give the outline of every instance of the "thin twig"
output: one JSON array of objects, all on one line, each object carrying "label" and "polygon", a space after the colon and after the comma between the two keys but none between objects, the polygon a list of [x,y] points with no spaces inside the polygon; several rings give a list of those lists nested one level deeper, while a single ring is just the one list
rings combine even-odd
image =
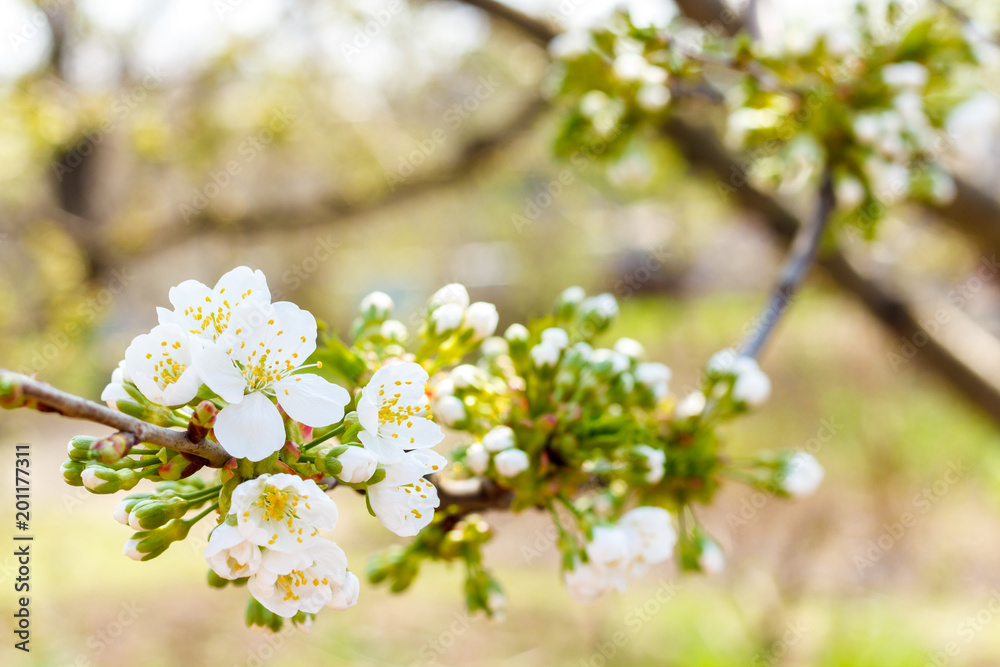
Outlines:
[{"label": "thin twig", "polygon": [[825,231],[835,203],[831,176],[828,171],[823,178],[816,207],[812,218],[808,224],[802,226],[797,233],[768,302],[758,318],[757,325],[750,331],[740,347],[741,354],[745,356],[756,357],[759,353],[814,263],[818,248]]},{"label": "thin twig", "polygon": [[0,387],[11,395],[24,397],[37,403],[41,411],[54,412],[67,417],[86,420],[114,428],[120,431],[134,434],[139,441],[161,446],[200,457],[207,460],[212,467],[222,467],[231,457],[220,445],[207,439],[196,443],[187,438],[186,433],[154,425],[102,405],[68,393],[24,375],[0,368]]}]

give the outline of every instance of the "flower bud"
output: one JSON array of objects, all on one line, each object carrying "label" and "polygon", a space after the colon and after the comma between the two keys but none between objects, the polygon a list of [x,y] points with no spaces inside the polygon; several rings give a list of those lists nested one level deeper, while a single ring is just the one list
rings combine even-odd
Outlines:
[{"label": "flower bud", "polygon": [[185,516],[190,506],[188,501],[175,495],[165,497],[157,497],[141,500],[130,510],[128,524],[135,531],[146,531],[158,528],[170,521]]},{"label": "flower bud", "polygon": [[639,361],[645,356],[645,350],[641,343],[631,338],[623,337],[618,340],[613,347],[614,351],[624,355],[632,360]]},{"label": "flower bud", "polygon": [[509,426],[501,425],[492,429],[482,437],[482,445],[490,452],[498,452],[515,446],[515,435],[513,431]]},{"label": "flower bud", "polygon": [[380,291],[375,291],[365,296],[362,300],[360,306],[360,312],[362,317],[367,320],[380,321],[384,320],[390,316],[394,307],[394,303],[391,297],[385,293]]},{"label": "flower bud", "polygon": [[758,369],[754,368],[739,374],[733,386],[732,395],[734,399],[751,407],[757,407],[766,402],[771,392],[771,383],[767,375]]},{"label": "flower bud", "polygon": [[670,368],[661,363],[655,362],[644,362],[638,364],[635,371],[635,379],[643,386],[650,390],[657,401],[659,401],[666,397],[669,391],[669,382],[672,377],[672,372]]},{"label": "flower bud", "polygon": [[137,494],[127,497],[118,504],[113,513],[113,518],[120,523],[124,525],[129,525],[129,515],[132,509],[141,501],[151,497],[151,494]]},{"label": "flower bud", "polygon": [[120,471],[98,464],[90,464],[83,471],[81,477],[84,486],[91,492],[97,494],[107,494],[114,493],[124,488],[123,481],[123,477],[118,473],[128,472],[136,475],[130,470],[124,470]]},{"label": "flower bud", "polygon": [[161,554],[174,542],[185,539],[190,529],[190,524],[182,520],[176,519],[167,524],[151,531],[135,533],[124,545],[123,554],[134,560],[145,561],[154,558]]},{"label": "flower bud", "polygon": [[82,474],[86,468],[86,464],[84,463],[72,460],[65,460],[61,467],[64,480],[68,484],[72,486],[83,486]]},{"label": "flower bud", "polygon": [[654,485],[660,482],[664,478],[665,464],[665,451],[653,448],[648,445],[643,444],[633,447],[632,451],[640,458],[644,468],[643,477],[648,484]]},{"label": "flower bud", "polygon": [[509,353],[509,346],[507,342],[504,338],[496,336],[492,336],[485,339],[482,343],[480,348],[483,357],[490,360]]},{"label": "flower bud", "polygon": [[682,420],[701,415],[706,406],[706,397],[701,391],[694,391],[679,401],[674,411],[674,418]]},{"label": "flower bud", "polygon": [[67,452],[70,460],[80,462],[85,462],[90,460],[90,451],[91,447],[98,439],[90,436],[76,436],[68,442]]},{"label": "flower bud", "polygon": [[188,425],[187,432],[188,438],[193,442],[199,442],[207,436],[209,431],[213,428],[217,417],[220,411],[212,401],[204,400],[194,410],[191,419]]},{"label": "flower bud", "polygon": [[470,301],[468,293],[464,286],[458,283],[451,283],[439,289],[431,298],[429,304],[429,310],[433,311],[438,308],[445,305],[452,304],[457,305],[463,311],[470,306]]},{"label": "flower bud", "polygon": [[566,289],[561,293],[556,302],[556,317],[561,321],[568,321],[572,319],[581,303],[582,303],[586,296],[585,290],[579,286],[573,286]]},{"label": "flower bud", "polygon": [[542,331],[540,341],[550,343],[560,351],[569,346],[569,335],[565,330],[559,327],[551,327]]},{"label": "flower bud", "polygon": [[175,481],[189,477],[206,465],[208,461],[200,457],[182,452],[175,455],[170,458],[167,463],[158,467],[157,473],[163,480],[170,481]]},{"label": "flower bud", "polygon": [[497,453],[494,458],[494,464],[499,474],[505,477],[515,477],[530,467],[530,462],[526,453],[522,450],[514,448],[510,448]]},{"label": "flower bud", "polygon": [[405,342],[408,338],[408,332],[406,327],[400,320],[386,320],[381,324],[380,331],[380,335],[387,340],[399,343]]},{"label": "flower bud", "polygon": [[119,432],[94,442],[91,447],[90,458],[109,466],[119,462],[139,441],[135,434],[124,432]]},{"label": "flower bud", "polygon": [[543,341],[531,348],[530,352],[533,364],[539,369],[548,368],[554,368],[558,362],[560,354],[560,350],[554,343],[547,341]]},{"label": "flower bud", "polygon": [[616,299],[609,292],[583,300],[580,308],[580,312],[583,318],[585,328],[590,336],[605,332],[618,314],[618,305]]},{"label": "flower bud", "polygon": [[488,467],[490,459],[489,453],[482,443],[477,443],[470,444],[465,452],[464,461],[469,470],[477,475],[481,475],[485,473]]},{"label": "flower bud", "polygon": [[337,458],[342,465],[341,471],[333,475],[345,483],[358,484],[370,480],[377,468],[377,459],[367,450],[362,447],[350,446]]},{"label": "flower bud", "polygon": [[466,411],[463,402],[458,398],[454,396],[443,396],[434,401],[432,412],[434,416],[446,426],[452,427],[466,418]]},{"label": "flower bud", "polygon": [[431,314],[431,320],[435,334],[442,335],[457,330],[462,323],[464,315],[464,310],[458,304],[452,303],[448,303],[437,308]]},{"label": "flower bud", "polygon": [[778,484],[780,489],[789,495],[798,497],[810,495],[816,491],[825,476],[825,471],[814,456],[806,452],[797,452],[789,457],[778,473]]},{"label": "flower bud", "polygon": [[462,364],[452,369],[449,375],[454,388],[464,389],[471,387],[480,386],[486,382],[487,378],[484,372],[477,367],[470,364]]},{"label": "flower bud", "polygon": [[482,340],[494,334],[499,320],[499,316],[495,305],[487,302],[474,302],[465,310],[465,326],[474,332],[473,336],[474,340]]}]

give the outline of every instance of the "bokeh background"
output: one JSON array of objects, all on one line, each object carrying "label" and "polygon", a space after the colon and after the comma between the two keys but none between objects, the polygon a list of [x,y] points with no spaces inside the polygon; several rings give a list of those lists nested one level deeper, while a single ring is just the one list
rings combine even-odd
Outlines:
[{"label": "bokeh background", "polygon": [[[623,314],[608,339],[628,334],[673,368],[675,394],[694,388],[707,356],[737,340],[756,315],[782,258],[782,249],[753,216],[731,206],[666,143],[611,164],[558,162],[550,149],[560,116],[539,96],[550,70],[545,47],[469,2],[304,0],[0,1],[0,367],[28,372],[65,389],[96,398],[132,337],[152,326],[170,286],[190,277],[210,283],[239,263],[264,270],[276,295],[295,301],[337,329],[346,330],[361,296],[375,288],[389,293],[406,319],[441,284],[457,281],[501,309],[501,327],[545,311],[562,288],[575,284],[618,296]],[[147,564],[120,555],[130,531],[110,519],[116,501],[63,485],[59,469],[69,437],[104,430],[35,413],[4,413],[0,420],[0,537],[12,534],[14,443],[32,444],[32,653],[15,652],[6,630],[0,656],[2,665],[620,665],[997,665],[1000,661],[1000,451],[996,418],[974,407],[937,375],[857,302],[817,274],[795,303],[761,361],[775,384],[770,404],[724,433],[732,452],[809,447],[828,470],[819,494],[792,504],[733,484],[698,514],[727,551],[728,569],[722,576],[680,576],[668,564],[628,591],[590,606],[576,605],[561,587],[550,525],[540,514],[489,515],[498,534],[486,554],[508,591],[509,613],[502,623],[466,616],[459,572],[428,565],[412,590],[398,597],[365,583],[354,611],[322,614],[309,633],[257,634],[242,627],[244,592],[206,587],[201,534]],[[920,211],[901,207],[862,251],[877,269],[940,300],[961,291],[963,311],[991,334],[1000,323],[1000,282],[994,257]],[[989,192],[997,170],[1000,112],[986,92],[955,118],[953,168]],[[780,44],[804,43],[842,20],[850,3],[763,3],[765,38]],[[343,496],[337,539],[357,571],[372,551],[397,539],[367,519],[364,504]],[[510,4],[554,29],[599,21],[611,8],[604,0],[519,0]],[[9,626],[17,567],[6,543],[0,546],[0,614]],[[987,25],[1000,25],[997,7],[987,1],[960,5]],[[668,18],[678,11],[671,2],[646,0],[632,9]],[[983,68],[982,85],[996,88],[996,69]]]}]

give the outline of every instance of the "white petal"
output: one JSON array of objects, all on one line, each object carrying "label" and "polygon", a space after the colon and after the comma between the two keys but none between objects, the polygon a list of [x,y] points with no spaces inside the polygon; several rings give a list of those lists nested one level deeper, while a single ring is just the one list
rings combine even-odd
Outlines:
[{"label": "white petal", "polygon": [[232,359],[220,345],[210,344],[205,346],[193,346],[192,357],[202,381],[213,391],[229,403],[236,404],[243,400],[243,396],[247,383]]},{"label": "white petal", "polygon": [[244,397],[243,402],[229,404],[218,414],[214,430],[217,440],[228,453],[237,458],[247,458],[255,462],[264,459],[282,447],[285,440],[285,431],[283,421],[277,407],[265,396],[258,391]]},{"label": "white petal", "polygon": [[305,373],[287,377],[272,384],[279,404],[291,418],[308,426],[321,427],[339,422],[344,417],[344,408],[350,400],[350,396],[346,389],[338,385],[331,383],[317,375],[309,373]]},{"label": "white petal", "polygon": [[400,461],[403,457],[404,451],[390,442],[385,442],[376,435],[367,431],[361,431],[358,435],[360,441],[367,451],[373,454],[380,463],[392,463]]}]

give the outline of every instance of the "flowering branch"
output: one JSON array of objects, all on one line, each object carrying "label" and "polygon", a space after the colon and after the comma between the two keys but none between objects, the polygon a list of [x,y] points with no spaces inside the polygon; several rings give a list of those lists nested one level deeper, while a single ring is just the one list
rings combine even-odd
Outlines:
[{"label": "flowering branch", "polygon": [[799,287],[804,280],[815,260],[818,247],[822,239],[835,204],[835,200],[831,175],[827,172],[823,178],[819,193],[819,197],[812,220],[797,232],[786,260],[770,298],[759,318],[759,325],[750,332],[740,347],[741,355],[756,358]]},{"label": "flowering branch", "polygon": [[138,442],[146,442],[203,458],[213,467],[221,467],[231,458],[218,444],[204,439],[198,442],[191,441],[185,433],[154,425],[121,412],[117,412],[99,404],[60,390],[24,375],[0,368],[0,405],[9,408],[31,405],[42,412],[53,412],[67,417],[87,420],[117,429],[122,432],[134,434]]}]

